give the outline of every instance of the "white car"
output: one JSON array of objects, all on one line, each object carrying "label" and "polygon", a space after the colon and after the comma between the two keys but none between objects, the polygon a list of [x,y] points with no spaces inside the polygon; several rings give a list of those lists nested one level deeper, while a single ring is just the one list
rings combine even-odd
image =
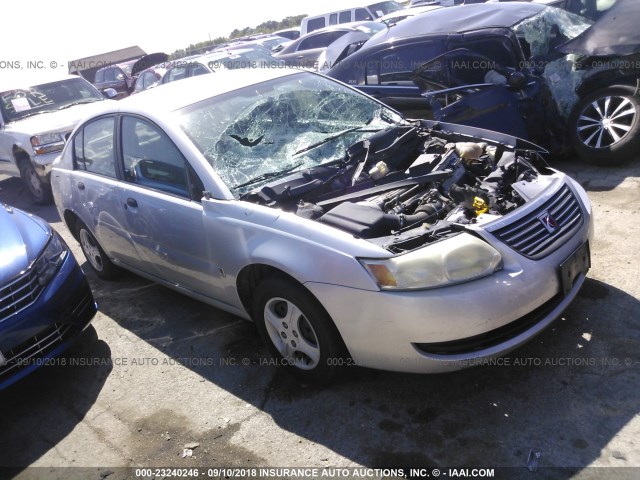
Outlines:
[{"label": "white car", "polygon": [[[95,110],[95,105],[86,105],[104,101],[106,97],[88,82],[78,76],[70,76],[63,79],[35,85],[0,84],[0,173],[21,177],[34,202],[40,204],[45,204],[51,202],[51,193],[49,177],[51,163],[61,152],[68,136],[80,120]],[[106,95],[115,95],[115,91],[107,91]]]},{"label": "white car", "polygon": [[109,279],[121,267],[256,323],[259,333],[281,364],[308,381],[328,381],[345,364],[397,371],[430,373],[455,370],[510,351],[546,328],[574,299],[590,266],[589,247],[593,231],[589,199],[578,183],[541,162],[536,146],[495,132],[418,120],[412,121],[349,86],[312,72],[277,69],[249,69],[193,78],[141,93],[106,108],[78,126],[53,169],[52,184],[56,207],[98,275]]}]

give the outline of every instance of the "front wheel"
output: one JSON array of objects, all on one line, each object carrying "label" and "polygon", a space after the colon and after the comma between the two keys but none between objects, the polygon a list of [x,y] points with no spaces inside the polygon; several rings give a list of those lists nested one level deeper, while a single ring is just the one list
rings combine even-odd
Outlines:
[{"label": "front wheel", "polygon": [[301,380],[310,383],[325,383],[334,378],[345,356],[343,343],[337,330],[330,317],[316,299],[301,286],[291,281],[279,278],[270,278],[263,281],[256,289],[253,304],[253,314],[259,334],[281,365]]},{"label": "front wheel", "polygon": [[77,237],[80,243],[81,248],[91,268],[100,278],[108,280],[116,278],[119,272],[119,268],[113,264],[104,251],[100,246],[94,236],[82,222],[78,221],[76,229]]},{"label": "front wheel", "polygon": [[571,115],[569,121],[570,134],[572,143],[580,159],[588,163],[603,166],[613,166],[622,164],[637,156],[640,145],[640,136],[638,131],[640,127],[640,101],[636,95],[635,88],[621,85],[608,87],[591,93],[580,100]]},{"label": "front wheel", "polygon": [[52,192],[50,184],[44,182],[35,170],[31,162],[27,160],[23,160],[19,166],[21,178],[29,193],[34,203],[41,205],[45,205],[52,202]]}]

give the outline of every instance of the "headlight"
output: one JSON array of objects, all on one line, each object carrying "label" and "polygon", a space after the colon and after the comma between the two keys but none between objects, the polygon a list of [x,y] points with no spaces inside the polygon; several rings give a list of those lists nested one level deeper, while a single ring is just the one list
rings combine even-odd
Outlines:
[{"label": "headlight", "polygon": [[41,286],[46,286],[53,277],[65,258],[67,253],[67,248],[57,233],[54,231],[51,239],[42,253],[35,262],[35,267],[38,274],[38,280]]},{"label": "headlight", "polygon": [[61,151],[64,147],[65,143],[63,133],[58,132],[54,133],[49,133],[32,136],[30,140],[35,153],[39,155]]},{"label": "headlight", "polygon": [[487,243],[469,234],[463,233],[454,237],[414,251],[407,254],[384,260],[375,260],[361,259],[360,261],[376,282],[383,289],[423,289],[443,286],[460,283],[490,275],[501,267],[502,261],[500,253]]}]

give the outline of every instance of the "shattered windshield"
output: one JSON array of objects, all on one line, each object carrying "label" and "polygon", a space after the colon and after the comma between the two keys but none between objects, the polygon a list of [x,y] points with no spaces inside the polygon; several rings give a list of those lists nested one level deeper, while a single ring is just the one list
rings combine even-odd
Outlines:
[{"label": "shattered windshield", "polygon": [[8,123],[38,114],[58,110],[79,103],[87,103],[104,100],[103,95],[91,85],[80,78],[65,80],[33,86],[28,88],[11,90],[0,93],[0,108]]},{"label": "shattered windshield", "polygon": [[214,97],[177,111],[181,127],[235,195],[239,196],[280,173],[288,173],[313,167],[346,157],[347,147],[375,132],[402,121],[401,116],[353,90],[327,78],[307,72],[299,73],[272,80]]},{"label": "shattered windshield", "polygon": [[530,52],[529,58],[545,56],[551,53],[560,45],[575,38],[592,25],[593,22],[585,18],[555,7],[548,7],[536,15],[526,19],[515,26],[514,29],[518,38],[523,39],[527,42]]}]

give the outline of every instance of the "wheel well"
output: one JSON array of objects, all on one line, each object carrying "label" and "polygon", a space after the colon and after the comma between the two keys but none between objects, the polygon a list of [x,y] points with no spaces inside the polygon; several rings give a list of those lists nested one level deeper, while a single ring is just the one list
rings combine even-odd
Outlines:
[{"label": "wheel well", "polygon": [[246,311],[251,315],[252,305],[252,296],[255,289],[262,280],[269,277],[278,277],[286,279],[299,284],[301,283],[290,275],[277,268],[263,264],[255,264],[244,267],[238,274],[236,284],[239,297]]},{"label": "wheel well", "polygon": [[604,73],[590,78],[578,87],[577,94],[581,98],[595,91],[602,89],[619,85],[633,87],[640,87],[640,78],[636,75],[622,76],[606,74],[610,72],[602,72]]},{"label": "wheel well", "polygon": [[12,151],[14,157],[16,161],[16,165],[19,167],[22,162],[30,162],[30,158],[27,152],[15,145],[14,144]]},{"label": "wheel well", "polygon": [[77,235],[76,222],[81,221],[78,216],[70,210],[65,210],[63,215],[63,219],[68,229],[76,240],[79,242],[79,239]]},{"label": "wheel well", "polygon": [[266,278],[273,277],[278,277],[285,280],[293,282],[306,290],[317,303],[319,309],[320,307],[330,320],[330,327],[334,329],[341,343],[340,348],[347,355],[351,355],[345,343],[339,330],[324,307],[310,291],[294,277],[275,267],[263,264],[255,264],[244,267],[238,274],[236,283],[238,294],[246,311],[247,311],[251,317],[252,311],[252,307],[253,293],[260,282]]}]

